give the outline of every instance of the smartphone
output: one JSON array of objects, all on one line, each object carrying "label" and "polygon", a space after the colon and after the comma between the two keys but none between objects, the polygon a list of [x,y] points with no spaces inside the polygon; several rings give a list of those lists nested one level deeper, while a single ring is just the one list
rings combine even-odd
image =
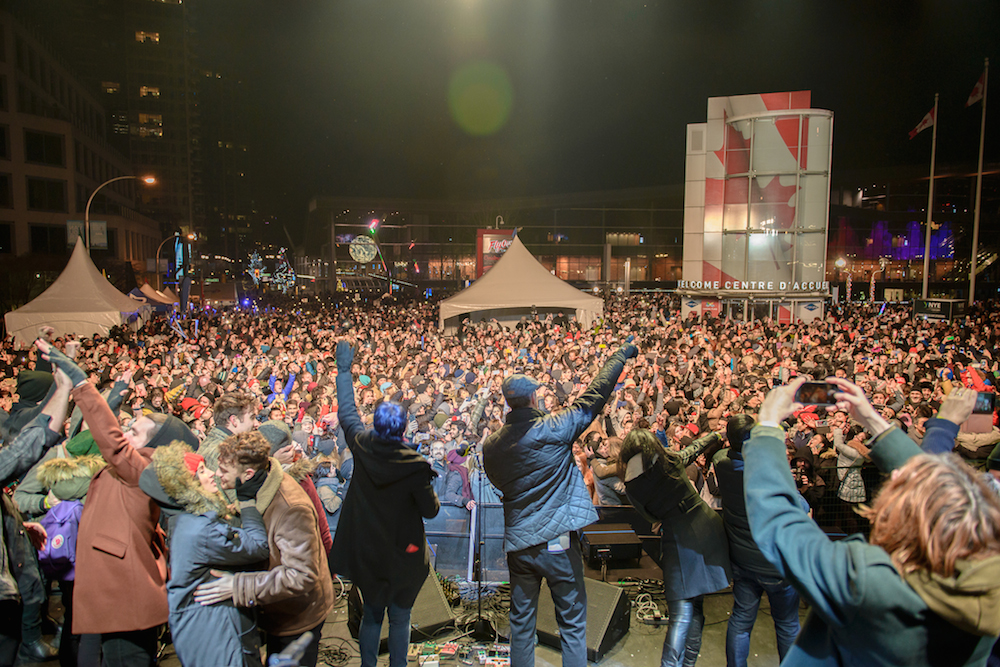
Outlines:
[{"label": "smartphone", "polygon": [[834,395],[840,388],[833,384],[824,382],[807,382],[802,384],[796,392],[795,399],[796,401],[805,405],[831,406],[837,404]]},{"label": "smartphone", "polygon": [[975,405],[973,409],[973,414],[993,414],[995,407],[996,394],[992,392],[978,392],[978,394]]}]

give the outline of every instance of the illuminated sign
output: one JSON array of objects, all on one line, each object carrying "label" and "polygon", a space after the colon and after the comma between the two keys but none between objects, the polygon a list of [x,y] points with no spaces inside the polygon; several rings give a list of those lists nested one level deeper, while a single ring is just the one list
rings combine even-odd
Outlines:
[{"label": "illuminated sign", "polygon": [[780,281],[739,281],[735,280],[717,281],[704,281],[682,280],[678,282],[678,289],[726,290],[737,291],[770,291],[795,292],[824,291],[829,290],[829,281],[794,282]]},{"label": "illuminated sign", "polygon": [[513,241],[514,230],[480,229],[477,232],[477,278],[481,276],[492,267],[509,248]]}]

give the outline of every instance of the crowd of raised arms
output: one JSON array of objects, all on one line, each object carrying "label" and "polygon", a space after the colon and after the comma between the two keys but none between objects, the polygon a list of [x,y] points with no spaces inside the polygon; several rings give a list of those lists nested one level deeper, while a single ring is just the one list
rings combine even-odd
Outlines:
[{"label": "crowd of raised arms", "polygon": [[[985,416],[985,427],[959,428],[968,416],[955,396],[994,391],[1000,380],[1000,308],[981,302],[955,322],[915,319],[909,306],[835,308],[809,324],[682,315],[676,296],[646,294],[609,297],[602,319],[585,328],[569,313],[524,316],[518,322],[465,322],[455,333],[439,330],[436,303],[313,297],[306,301],[276,299],[255,308],[202,312],[184,319],[156,317],[136,327],[114,329],[106,336],[78,339],[41,327],[38,341],[22,348],[9,337],[0,344],[0,476],[4,485],[0,584],[0,666],[56,656],[41,634],[48,596],[58,585],[68,612],[58,649],[63,664],[130,664],[155,652],[155,627],[169,623],[182,664],[259,664],[260,645],[244,638],[206,652],[221,618],[194,612],[228,604],[230,623],[257,637],[256,626],[266,631],[268,654],[318,627],[332,607],[331,576],[338,574],[331,553],[356,466],[355,427],[344,423],[345,400],[355,406],[361,426],[381,433],[376,412],[383,402],[401,406],[403,442],[425,458],[436,475],[429,482],[441,505],[456,514],[505,499],[473,460],[490,436],[500,432],[510,411],[504,380],[521,373],[537,381],[537,408],[555,414],[586,394],[617,350],[634,347],[600,413],[572,443],[572,455],[594,506],[636,504],[635,474],[625,468],[643,446],[635,434],[649,431],[664,450],[682,455],[687,481],[709,507],[722,511],[728,482],[723,461],[739,424],[781,425],[791,477],[812,521],[831,535],[872,532],[870,507],[885,479],[872,452],[874,423],[886,423],[921,447],[934,421],[955,422],[949,445],[994,495],[1000,499],[1000,435],[995,414]],[[852,397],[827,408],[798,405],[771,424],[778,389],[803,380],[835,380]],[[76,521],[75,554],[59,555],[43,526]],[[200,542],[218,559],[204,567],[204,555],[175,545]],[[289,528],[275,525],[278,512],[287,512]],[[100,528],[104,523],[124,525],[118,532]],[[862,416],[854,403],[872,406]]]}]

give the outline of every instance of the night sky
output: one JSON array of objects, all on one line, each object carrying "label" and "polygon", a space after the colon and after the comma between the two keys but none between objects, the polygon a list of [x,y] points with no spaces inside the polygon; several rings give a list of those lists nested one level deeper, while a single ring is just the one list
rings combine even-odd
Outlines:
[{"label": "night sky", "polygon": [[[1000,74],[1000,2],[839,2],[819,1],[765,2],[646,2],[519,0],[215,0],[200,10],[201,36],[220,59],[227,59],[245,82],[251,104],[246,113],[253,155],[250,175],[261,211],[274,212],[294,225],[304,217],[308,200],[317,195],[452,198],[535,195],[675,184],[683,180],[685,124],[705,121],[707,97],[811,89],[813,106],[834,111],[834,182],[838,171],[929,164],[930,130],[909,141],[906,135],[932,107],[934,92],[940,92],[938,162],[975,165],[981,107],[963,108],[988,56],[992,59],[994,85]],[[987,126],[987,161],[1000,159],[1000,127]],[[996,119],[1000,97],[992,95],[990,117]]]}]

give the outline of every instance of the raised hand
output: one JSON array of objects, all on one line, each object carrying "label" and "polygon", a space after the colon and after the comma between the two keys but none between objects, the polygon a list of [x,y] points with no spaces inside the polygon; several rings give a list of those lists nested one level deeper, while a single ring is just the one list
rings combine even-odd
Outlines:
[{"label": "raised hand", "polygon": [[348,341],[343,339],[337,342],[336,351],[336,360],[338,372],[350,372],[355,353],[353,348]]},{"label": "raised hand", "polygon": [[36,344],[44,359],[48,360],[68,377],[73,387],[78,386],[86,382],[87,378],[85,373],[74,361],[58,350],[46,341],[38,339]]},{"label": "raised hand", "polygon": [[959,425],[968,420],[972,413],[978,396],[978,392],[960,385],[954,389],[947,395],[942,403],[937,415],[937,418],[946,420]]}]

